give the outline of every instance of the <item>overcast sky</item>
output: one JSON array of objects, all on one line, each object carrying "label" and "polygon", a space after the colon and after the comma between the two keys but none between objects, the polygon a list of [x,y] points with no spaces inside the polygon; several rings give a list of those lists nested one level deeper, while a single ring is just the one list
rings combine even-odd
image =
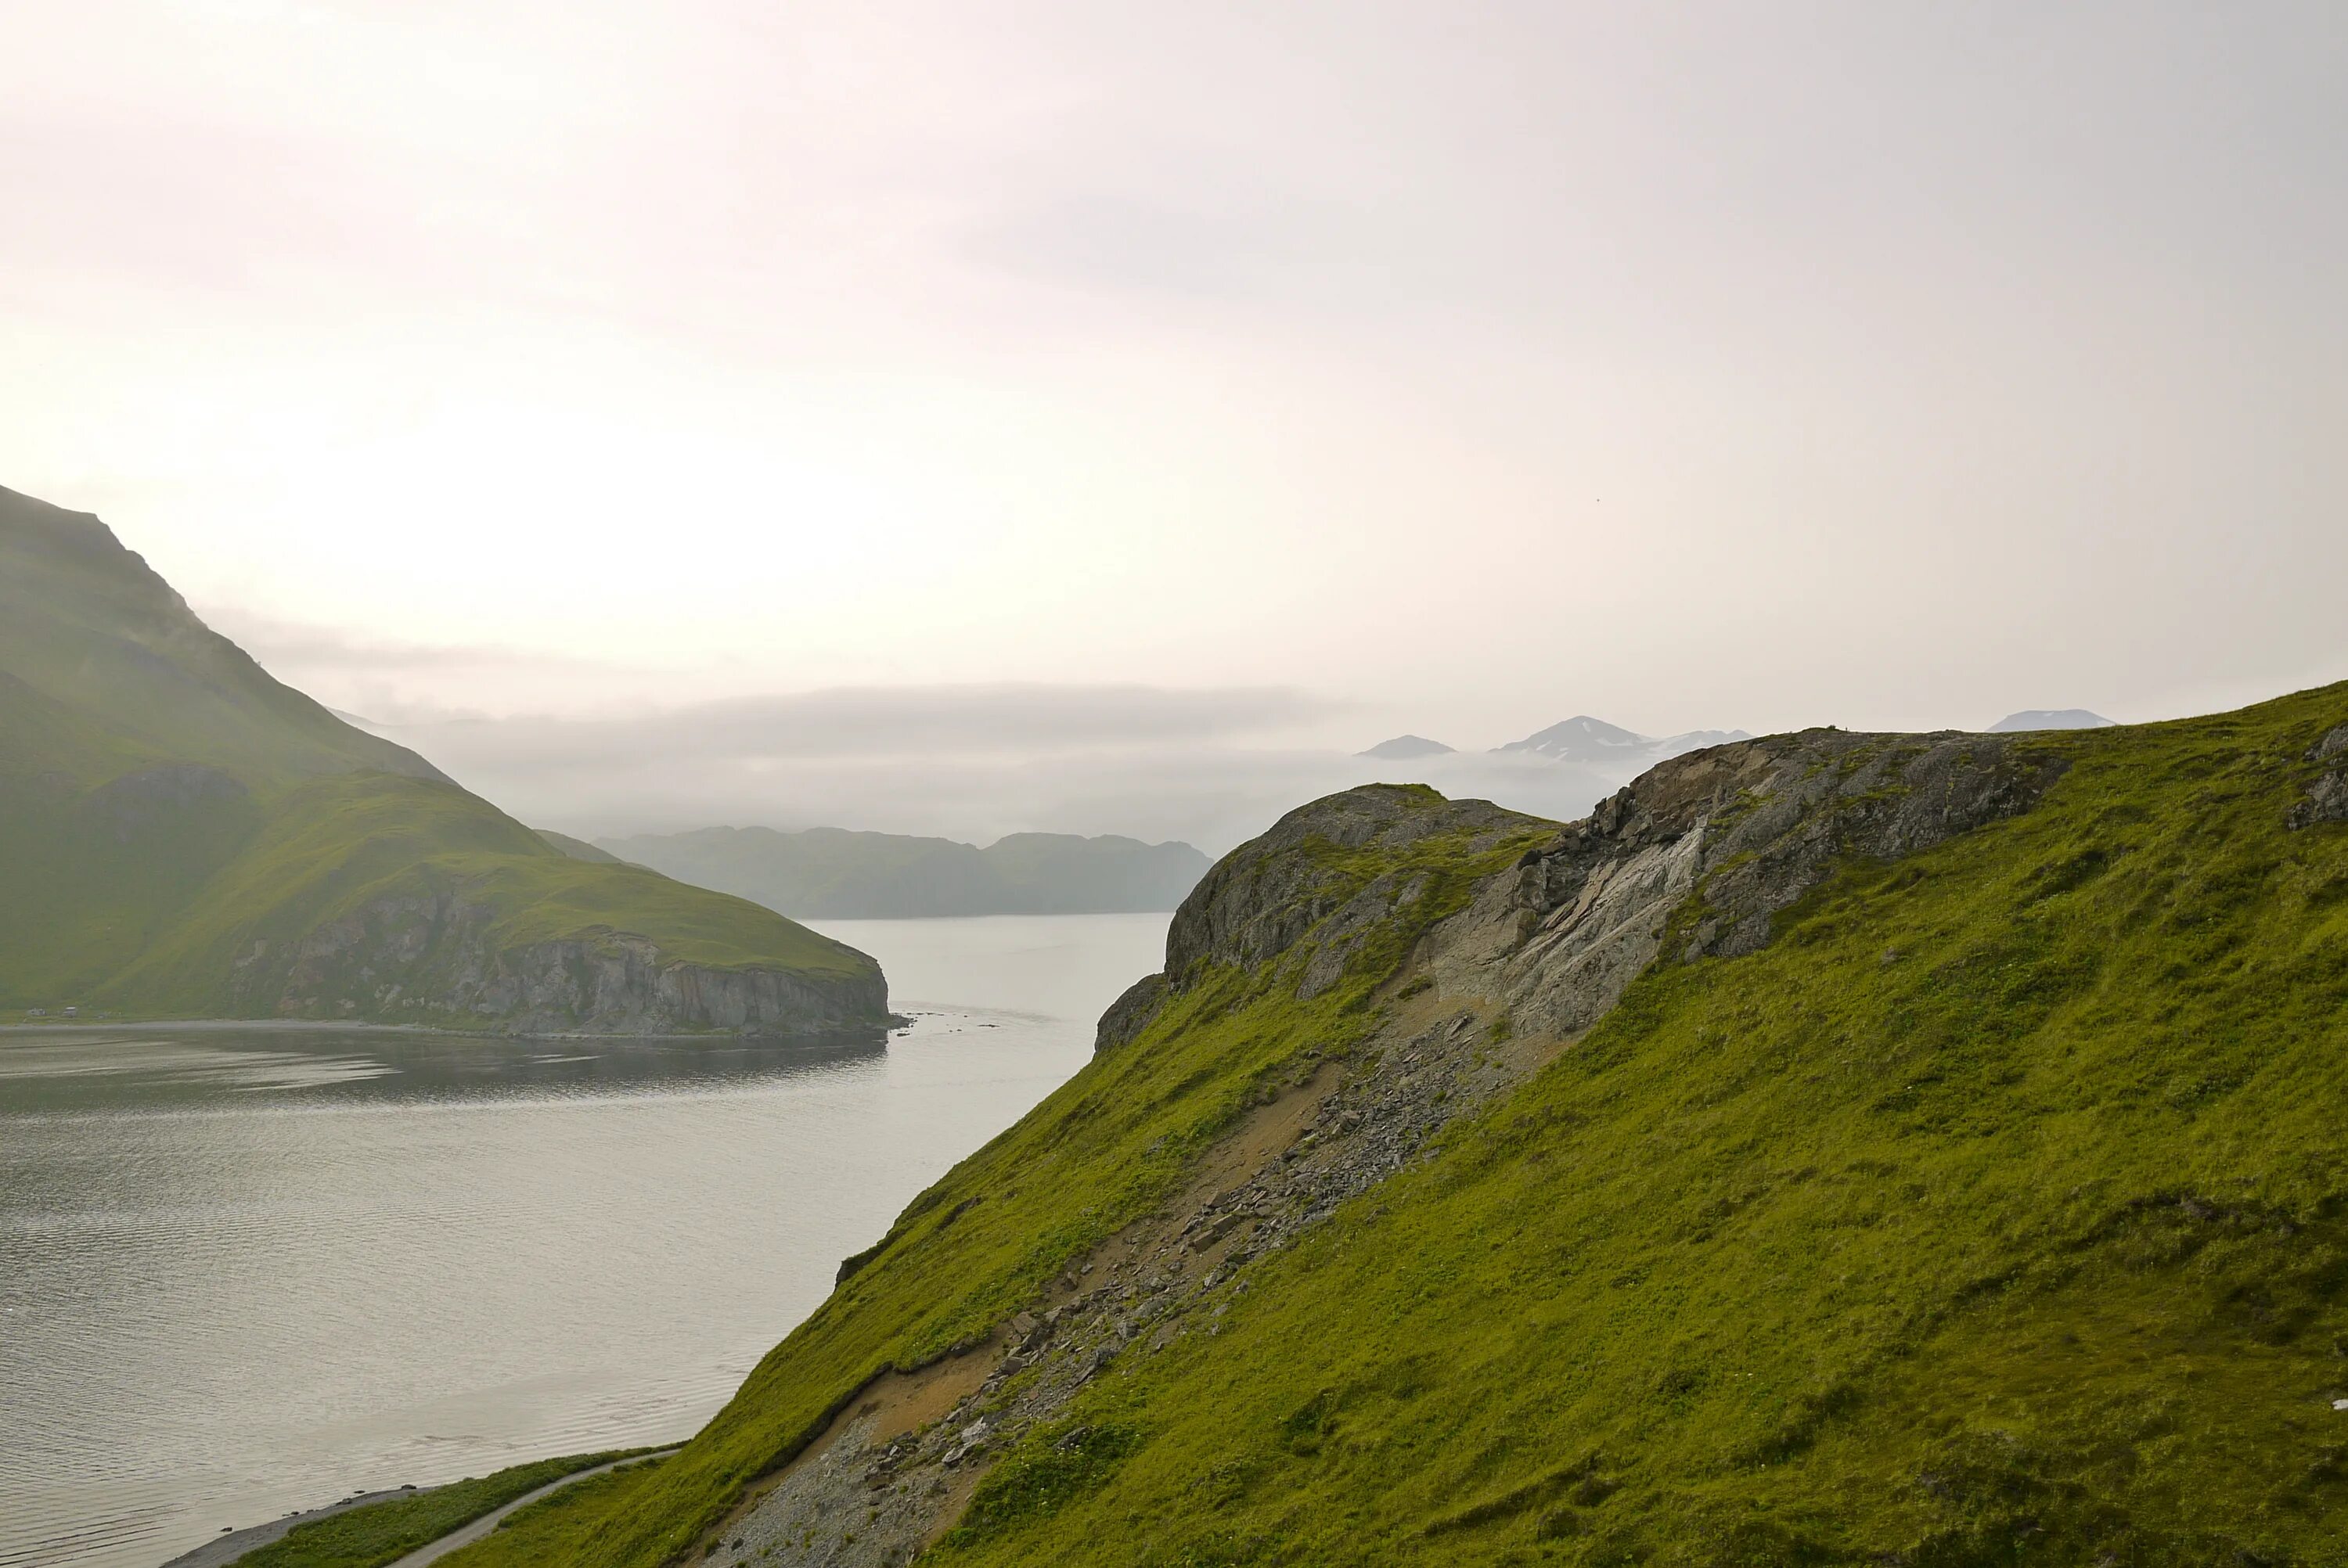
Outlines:
[{"label": "overcast sky", "polygon": [[[0,484],[103,515],[215,621],[324,701],[395,721],[525,716],[513,745],[551,770],[589,766],[543,720],[630,721],[675,739],[664,708],[741,701],[829,734],[968,698],[1033,743],[946,748],[1010,770],[990,827],[1025,826],[1018,764],[1354,749],[1404,728],[1481,748],[1583,711],[1636,729],[1980,726],[2015,708],[2085,706],[2126,721],[2204,710],[2347,675],[2348,489],[2348,8],[2339,5],[1998,4],[1107,4],[543,0],[16,0],[0,19]],[[768,758],[774,817],[801,816],[784,763]]]}]

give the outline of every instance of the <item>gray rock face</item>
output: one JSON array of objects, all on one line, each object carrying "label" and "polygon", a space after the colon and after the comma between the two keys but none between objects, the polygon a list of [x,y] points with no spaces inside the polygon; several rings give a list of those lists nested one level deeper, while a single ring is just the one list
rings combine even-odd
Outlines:
[{"label": "gray rock face", "polygon": [[2320,823],[2348,822],[2348,723],[2331,730],[2308,753],[2308,761],[2333,764],[2312,783],[2307,794],[2292,810],[2286,820],[2289,827],[2296,831]]},{"label": "gray rock face", "polygon": [[1144,977],[1118,997],[1103,1014],[1097,1027],[1096,1053],[1129,1042],[1154,1018],[1166,995],[1167,982],[1162,973]]},{"label": "gray rock face", "polygon": [[1563,1036],[1585,1029],[1612,1006],[1633,978],[1662,955],[1673,916],[1684,917],[1669,957],[1739,956],[1766,945],[1774,918],[1848,857],[1894,859],[2029,808],[2065,769],[2063,761],[2017,743],[1958,733],[1890,737],[1816,731],[1721,746],[1662,764],[1519,864],[1513,877],[1488,884],[1467,915],[1434,933],[1436,974],[1505,1001],[1518,1028]]},{"label": "gray rock face", "polygon": [[718,1031],[757,1035],[879,1028],[886,1015],[885,981],[880,977],[808,977],[777,969],[725,969],[664,958],[654,943],[623,933],[594,940],[566,939],[499,949],[487,938],[492,912],[450,893],[435,897],[383,898],[276,951],[262,942],[237,961],[239,996],[256,1011],[297,1017],[360,1017],[393,1022],[456,1023],[514,1033],[665,1034]]},{"label": "gray rock face", "polygon": [[[2026,742],[1972,734],[1871,735],[1815,731],[1715,746],[1664,761],[1479,891],[1470,908],[1430,932],[1421,958],[1447,988],[1504,1001],[1523,1029],[1572,1034],[1594,1022],[1662,950],[1667,923],[1701,887],[1703,900],[1674,956],[1737,956],[1766,943],[1772,920],[1846,857],[1896,858],[2029,807],[2067,765]],[[1478,801],[1449,802],[1421,787],[1379,785],[1359,788],[1303,806],[1216,865],[1177,914],[1169,932],[1167,972],[1130,989],[1101,1020],[1100,1047],[1129,1040],[1206,965],[1262,966],[1313,935],[1317,948],[1299,990],[1307,999],[1334,983],[1361,937],[1417,892],[1411,876],[1388,872],[1341,899],[1325,871],[1332,852],[1398,850],[1434,835],[1466,832],[1485,847],[1540,824]]]},{"label": "gray rock face", "polygon": [[1220,964],[1252,969],[1280,958],[1309,933],[1317,933],[1322,944],[1299,989],[1306,1000],[1334,984],[1363,935],[1418,893],[1417,878],[1387,874],[1341,897],[1330,872],[1330,856],[1346,852],[1403,849],[1432,835],[1467,832],[1477,848],[1541,825],[1540,821],[1478,801],[1448,801],[1423,785],[1373,784],[1344,791],[1290,812],[1264,835],[1222,857],[1183,903],[1169,928],[1166,971],[1136,983],[1103,1015],[1097,1031],[1096,1051],[1126,1042],[1146,1029],[1168,997],[1179,991],[1207,966]]},{"label": "gray rock face", "polygon": [[1282,955],[1338,909],[1340,901],[1328,892],[1324,856],[1333,850],[1399,850],[1436,835],[1469,831],[1488,844],[1539,822],[1481,801],[1447,801],[1424,786],[1375,784],[1350,789],[1290,812],[1264,835],[1224,856],[1184,901],[1169,928],[1166,973],[1179,986],[1200,965],[1221,962],[1252,969]]}]

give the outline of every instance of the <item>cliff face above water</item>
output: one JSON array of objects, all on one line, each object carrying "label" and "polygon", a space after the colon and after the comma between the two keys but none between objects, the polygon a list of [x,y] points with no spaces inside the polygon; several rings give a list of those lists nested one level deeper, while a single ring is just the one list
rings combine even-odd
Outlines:
[{"label": "cliff face above water", "polygon": [[512,1031],[778,1032],[880,1028],[887,1017],[885,986],[872,960],[756,905],[629,866],[575,860],[403,748],[361,732],[281,682],[203,624],[162,579],[96,519],[0,490],[0,1013],[77,1009],[142,1016],[352,1019]]},{"label": "cliff face above water", "polygon": [[674,958],[652,939],[619,931],[505,945],[494,904],[469,901],[463,888],[436,895],[381,897],[282,946],[261,940],[232,964],[239,1010],[254,1016],[350,1017],[542,1034],[576,1033],[656,1035],[711,1032],[769,1035],[868,1030],[887,1016],[886,987],[878,970],[826,974],[773,967],[726,968]]},{"label": "cliff face above water", "polygon": [[1673,759],[1569,825],[1410,788],[1358,789],[1302,808],[1215,866],[1172,923],[1166,968],[1119,999],[1077,1077],[917,1200],[682,1453],[573,1512],[501,1531],[450,1567],[531,1563],[2325,1563],[2348,1517],[2339,1410],[2348,1407],[2348,826],[2335,810],[2348,737],[2348,686],[2198,721],[2054,735],[1779,735]]}]

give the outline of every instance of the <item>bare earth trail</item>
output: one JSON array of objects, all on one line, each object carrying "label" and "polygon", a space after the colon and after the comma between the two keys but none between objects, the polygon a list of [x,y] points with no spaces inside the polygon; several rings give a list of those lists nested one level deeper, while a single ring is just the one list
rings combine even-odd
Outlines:
[{"label": "bare earth trail", "polygon": [[488,1535],[510,1514],[574,1483],[626,1465],[664,1458],[677,1450],[670,1449],[653,1453],[633,1456],[575,1472],[546,1484],[477,1519],[452,1532],[396,1560],[390,1568],[419,1568]]}]

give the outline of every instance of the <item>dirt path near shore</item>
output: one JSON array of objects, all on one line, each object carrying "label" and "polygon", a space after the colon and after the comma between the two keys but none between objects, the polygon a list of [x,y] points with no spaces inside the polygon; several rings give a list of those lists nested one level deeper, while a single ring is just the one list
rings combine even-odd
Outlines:
[{"label": "dirt path near shore", "polygon": [[509,1515],[572,1484],[621,1467],[665,1458],[678,1450],[671,1449],[653,1453],[636,1455],[578,1471],[544,1485],[468,1523],[458,1530],[396,1560],[389,1568],[418,1568],[488,1535]]},{"label": "dirt path near shore", "polygon": [[226,1532],[167,1562],[161,1568],[224,1568],[247,1553],[278,1541],[296,1526],[336,1515],[356,1508],[417,1496],[423,1489],[395,1489],[355,1495],[327,1506],[290,1514],[264,1523]]},{"label": "dirt path near shore", "polygon": [[[222,1535],[170,1561],[161,1568],[227,1568],[243,1555],[280,1540],[297,1526],[373,1504],[417,1497],[433,1489],[410,1488],[360,1494],[328,1506],[306,1511]],[[639,1454],[562,1476],[470,1522],[460,1528],[396,1560],[389,1568],[418,1568],[487,1535],[510,1513],[576,1482],[625,1465],[664,1458],[677,1450],[671,1449]]]}]

